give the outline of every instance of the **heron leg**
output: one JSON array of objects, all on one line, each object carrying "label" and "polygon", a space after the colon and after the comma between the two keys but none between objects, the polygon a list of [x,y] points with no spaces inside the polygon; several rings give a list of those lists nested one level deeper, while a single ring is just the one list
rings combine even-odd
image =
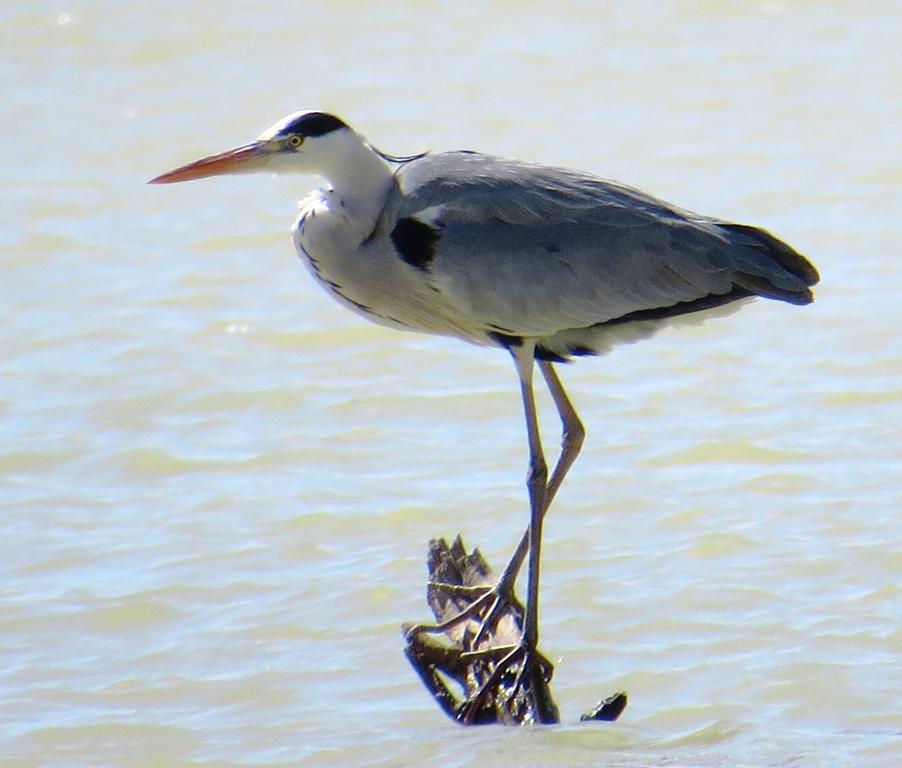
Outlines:
[{"label": "heron leg", "polygon": [[[494,696],[504,676],[510,671],[514,671],[514,681],[508,688],[512,696],[524,688],[535,688],[539,683],[538,678],[547,679],[537,647],[540,562],[542,530],[542,524],[547,505],[548,471],[541,443],[533,388],[534,342],[509,347],[517,370],[526,424],[529,455],[529,468],[527,474],[527,486],[530,502],[530,523],[528,531],[528,579],[526,609],[519,644],[510,650],[496,663],[488,679],[461,709],[460,717],[468,722],[489,696]],[[491,620],[499,602],[512,597],[514,581],[519,564],[514,570],[509,564],[496,588],[497,598],[486,620]],[[542,715],[542,721],[556,721],[556,713],[547,712]],[[486,626],[485,621],[480,630],[480,635]]]},{"label": "heron leg", "polygon": [[549,482],[546,494],[546,512],[557,492],[563,483],[564,479],[580,453],[586,434],[585,429],[565,391],[561,382],[551,362],[539,360],[538,365],[544,377],[562,423],[562,437],[561,452]]},{"label": "heron leg", "polygon": [[[547,361],[538,361],[538,366],[543,376],[561,420],[562,428],[562,436],[561,451],[545,491],[545,507],[542,515],[546,514],[557,492],[561,487],[566,476],[579,454],[585,439],[586,431],[559,378],[551,362]],[[527,528],[500,581],[513,581],[522,566],[530,544],[530,530]]]},{"label": "heron leg", "polygon": [[[529,550],[532,530],[531,524],[524,533],[515,552],[495,586],[473,588],[474,600],[458,614],[446,621],[436,625],[419,625],[408,631],[439,633],[463,622],[475,618],[480,625],[472,643],[473,648],[479,647],[484,635],[494,626],[495,620],[513,600],[514,583]],[[543,375],[562,424],[561,451],[544,492],[543,518],[579,454],[584,441],[586,432],[551,362],[538,360],[538,366]],[[528,396],[531,402],[532,421],[536,421],[535,408],[531,391],[531,360],[525,367],[518,356],[516,350],[512,350],[522,385],[524,379],[530,383]]]},{"label": "heron leg", "polygon": [[[561,452],[549,480],[539,433],[533,385],[534,344],[510,348],[518,373],[526,423],[530,457],[527,484],[530,500],[530,524],[515,553],[498,582],[481,593],[476,592],[473,601],[457,615],[440,625],[431,627],[421,626],[410,628],[407,634],[424,631],[443,631],[470,619],[476,622],[479,630],[464,642],[465,652],[460,654],[460,661],[473,665],[469,674],[476,670],[476,690],[471,690],[455,716],[463,722],[473,722],[484,708],[490,707],[502,697],[506,703],[500,710],[509,711],[515,701],[527,691],[537,691],[549,682],[552,667],[537,651],[540,556],[543,519],[554,497],[580,452],[585,436],[585,430],[551,363],[544,361],[538,362],[562,423]],[[522,628],[517,645],[490,645],[490,637],[500,617],[508,615],[510,607],[519,605],[514,596],[514,582],[528,552],[529,558],[528,591],[525,616],[519,612],[517,622]],[[541,709],[539,716],[541,722],[558,722],[557,711]],[[541,708],[545,699],[539,694],[533,701]],[[505,676],[512,676],[512,682],[506,682]]]},{"label": "heron leg", "polygon": [[542,527],[546,504],[548,473],[540,438],[533,386],[534,344],[523,344],[511,349],[519,378],[526,425],[529,454],[529,468],[527,476],[527,486],[530,502],[530,524],[528,534],[528,572],[527,603],[523,631],[523,643],[527,649],[535,650],[538,639],[538,614],[539,582]]}]

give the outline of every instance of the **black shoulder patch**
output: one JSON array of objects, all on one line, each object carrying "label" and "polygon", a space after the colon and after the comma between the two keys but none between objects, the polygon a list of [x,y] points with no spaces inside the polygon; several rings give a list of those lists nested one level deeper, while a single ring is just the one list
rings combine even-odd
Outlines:
[{"label": "black shoulder patch", "polygon": [[417,269],[427,271],[434,257],[435,251],[435,245],[440,236],[440,232],[427,224],[413,218],[403,218],[398,221],[391,233],[391,239],[403,261]]},{"label": "black shoulder patch", "polygon": [[313,111],[304,113],[283,128],[281,134],[299,134],[309,137],[315,137],[324,135],[348,126],[341,119],[331,114]]}]

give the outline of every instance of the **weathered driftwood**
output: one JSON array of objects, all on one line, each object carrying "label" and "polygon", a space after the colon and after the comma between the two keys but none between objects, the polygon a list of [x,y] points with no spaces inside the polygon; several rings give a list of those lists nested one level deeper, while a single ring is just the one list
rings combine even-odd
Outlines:
[{"label": "weathered driftwood", "polygon": [[[495,600],[485,600],[474,609],[477,600],[493,586],[492,571],[477,548],[468,555],[459,536],[450,547],[444,539],[431,540],[428,557],[427,601],[440,628],[405,625],[406,655],[432,695],[449,716],[464,724],[502,723],[506,724],[559,723],[558,710],[548,686],[553,670],[552,664],[541,656],[524,670],[522,658],[498,666],[520,643],[524,609],[517,599],[494,606]],[[468,609],[474,610],[461,621],[452,621]],[[448,642],[438,639],[442,633]]]},{"label": "weathered driftwood", "polygon": [[[495,583],[490,567],[477,548],[468,554],[459,535],[450,547],[443,538],[430,541],[428,560],[427,600],[438,626],[406,624],[402,628],[406,642],[405,654],[438,704],[450,717],[464,724],[547,724],[559,722],[559,713],[548,686],[553,672],[553,664],[540,655],[523,670],[523,656],[499,665],[520,643],[525,608],[515,596],[496,605],[494,598],[480,600]],[[593,710],[583,715],[582,720],[616,720],[628,702],[625,693],[617,693],[600,702]]]},{"label": "weathered driftwood", "polygon": [[581,715],[580,720],[585,721],[597,720],[602,721],[615,721],[626,707],[628,699],[626,692],[618,692],[602,700],[591,710]]}]

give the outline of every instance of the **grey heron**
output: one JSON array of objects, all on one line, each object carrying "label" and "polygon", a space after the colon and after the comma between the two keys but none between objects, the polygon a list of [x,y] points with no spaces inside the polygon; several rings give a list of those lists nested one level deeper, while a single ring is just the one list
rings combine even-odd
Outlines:
[{"label": "grey heron", "polygon": [[[507,350],[515,365],[525,417],[529,457],[527,484],[530,508],[529,527],[497,586],[473,603],[506,599],[528,552],[527,604],[520,647],[509,649],[508,662],[518,661],[521,672],[537,657],[540,548],[544,515],[582,447],[585,430],[553,366],[576,356],[600,354],[621,342],[644,338],[667,324],[734,308],[757,296],[802,305],[812,302],[810,287],[819,281],[817,270],[802,255],[764,230],[685,211],[628,186],[585,173],[463,150],[398,157],[381,152],[337,116],[318,111],[300,111],[281,119],[249,144],[187,164],[153,179],[150,183],[173,183],[216,175],[260,172],[309,174],[327,182],[301,201],[292,232],[295,247],[317,282],[344,305],[374,322],[399,329],[443,335]],[[533,368],[538,365],[562,423],[562,447],[550,477],[540,440],[533,389]]]}]

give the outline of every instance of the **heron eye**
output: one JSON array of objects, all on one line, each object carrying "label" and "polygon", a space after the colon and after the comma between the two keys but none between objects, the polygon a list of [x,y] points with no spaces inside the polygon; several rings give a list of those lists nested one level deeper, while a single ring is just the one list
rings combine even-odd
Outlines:
[{"label": "heron eye", "polygon": [[296,149],[302,145],[304,141],[304,137],[298,134],[293,134],[288,137],[288,144],[291,148]]}]

